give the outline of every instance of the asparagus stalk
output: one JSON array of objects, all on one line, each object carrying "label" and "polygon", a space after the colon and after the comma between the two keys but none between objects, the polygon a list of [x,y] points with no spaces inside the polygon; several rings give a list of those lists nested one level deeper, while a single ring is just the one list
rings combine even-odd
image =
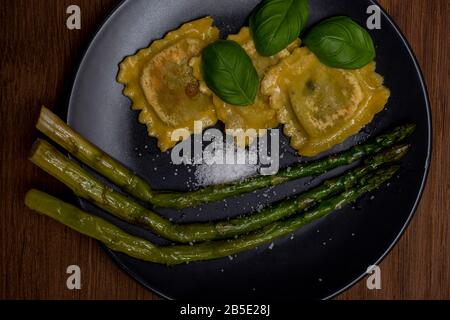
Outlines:
[{"label": "asparagus stalk", "polygon": [[36,125],[37,129],[43,133],[65,149],[81,161],[107,178],[128,193],[142,200],[152,202],[153,191],[146,181],[141,178],[117,161],[112,158],[79,134],[48,109],[42,106],[39,119]]},{"label": "asparagus stalk", "polygon": [[45,107],[43,107],[36,127],[47,136],[72,154],[78,159],[95,170],[131,195],[159,207],[171,207],[180,209],[190,207],[194,207],[205,203],[222,200],[226,198],[268,187],[275,186],[290,180],[323,173],[340,166],[350,164],[366,156],[374,154],[385,148],[392,146],[402,141],[414,131],[416,125],[412,124],[400,126],[378,137],[360,145],[351,148],[344,152],[315,161],[299,164],[289,169],[284,169],[274,176],[258,176],[242,181],[209,187],[191,192],[180,192],[176,193],[156,192],[142,179],[81,136]]},{"label": "asparagus stalk", "polygon": [[226,238],[256,230],[280,219],[287,217],[312,205],[326,198],[331,195],[349,188],[370,172],[376,169],[385,163],[396,161],[403,157],[409,149],[408,145],[397,146],[375,155],[367,160],[365,165],[352,170],[341,177],[324,182],[321,186],[317,187],[294,199],[282,202],[253,215],[245,216],[227,221],[178,225],[171,222],[105,185],[76,163],[65,156],[48,143],[39,139],[34,145],[31,157],[31,161],[50,174],[65,184],[77,194],[114,215],[128,222],[143,225],[159,235],[170,240],[183,243],[205,241]]},{"label": "asparagus stalk", "polygon": [[409,149],[409,145],[400,145],[379,153],[365,160],[364,164],[353,169],[336,178],[327,180],[320,185],[306,192],[291,200],[285,200],[258,213],[241,217],[227,221],[217,223],[216,227],[224,237],[228,237],[245,234],[255,230],[259,229],[276,221],[287,218],[320,202],[332,195],[342,192],[352,187],[362,179],[383,165],[387,163],[398,161],[406,154]]},{"label": "asparagus stalk", "polygon": [[79,232],[102,242],[113,250],[124,253],[135,258],[156,263],[171,265],[206,260],[210,260],[232,255],[272,241],[277,238],[291,234],[301,227],[326,216],[332,212],[356,200],[361,196],[377,188],[393,176],[399,167],[392,167],[377,170],[375,174],[363,180],[359,186],[348,190],[323,202],[316,208],[304,214],[282,221],[276,222],[258,231],[240,237],[236,239],[207,242],[195,245],[157,246],[147,241],[130,235],[108,222],[100,218],[84,212],[77,208],[58,199],[37,190],[31,190],[26,194],[25,202],[28,207],[40,213],[48,216]]}]

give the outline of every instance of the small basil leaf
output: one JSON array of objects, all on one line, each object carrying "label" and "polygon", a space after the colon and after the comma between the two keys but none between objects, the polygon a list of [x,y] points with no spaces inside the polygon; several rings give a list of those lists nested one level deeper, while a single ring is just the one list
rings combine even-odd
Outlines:
[{"label": "small basil leaf", "polygon": [[219,40],[204,48],[202,55],[202,72],[204,80],[210,89],[225,102],[230,104],[243,106],[252,104],[255,100],[259,86],[259,77],[255,68],[250,58],[244,50],[238,43],[228,40]]},{"label": "small basil leaf", "polygon": [[251,16],[249,21],[250,27],[257,51],[264,56],[270,56],[275,54],[284,49],[298,37],[305,26],[309,15],[308,0],[264,0]]},{"label": "small basil leaf", "polygon": [[304,44],[319,58],[321,62],[331,67],[349,69],[356,69],[364,66],[373,61],[376,55],[374,45],[370,34],[362,27],[348,17],[339,16],[325,20],[312,28],[306,35],[303,40]]}]

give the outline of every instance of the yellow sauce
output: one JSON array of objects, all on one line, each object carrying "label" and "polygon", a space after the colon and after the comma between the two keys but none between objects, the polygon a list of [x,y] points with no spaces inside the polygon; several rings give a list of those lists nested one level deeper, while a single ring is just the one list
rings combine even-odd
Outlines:
[{"label": "yellow sauce", "polygon": [[139,121],[147,126],[149,135],[156,137],[158,141],[158,145],[161,150],[165,151],[173,147],[178,141],[173,141],[172,134],[176,129],[187,129],[190,133],[194,133],[194,121],[201,121],[203,127],[211,126],[218,122],[211,96],[200,92],[198,80],[193,77],[192,69],[189,65],[189,61],[192,57],[200,55],[204,47],[218,39],[220,31],[212,25],[213,21],[210,16],[184,24],[178,29],[169,33],[162,39],[154,41],[149,47],[141,50],[135,55],[127,57],[120,65],[117,81],[125,85],[124,94],[132,100],[132,109],[141,110]]},{"label": "yellow sauce", "polygon": [[363,126],[372,121],[374,115],[382,110],[386,104],[391,93],[383,84],[383,78],[375,72],[375,63],[373,62],[360,69],[354,70],[337,69],[328,67],[321,63],[313,53],[307,48],[297,48],[293,53],[268,71],[262,82],[262,92],[270,98],[270,105],[277,113],[279,121],[284,124],[284,133],[291,138],[291,146],[304,156],[314,156],[342,142],[350,136],[357,133]]},{"label": "yellow sauce", "polygon": [[[210,91],[202,80],[200,67],[201,59],[198,57],[191,59],[190,65],[194,68],[194,76],[201,82],[200,89],[205,94],[213,95],[213,100],[218,118],[225,124],[225,128],[234,130],[241,129],[244,131],[236,131],[235,136],[239,137],[245,130],[252,129],[256,129],[254,130],[273,128],[279,125],[275,111],[270,107],[268,97],[264,95],[259,91],[253,104],[244,107],[231,105],[226,103]],[[243,27],[237,35],[228,35],[228,40],[233,40],[242,46],[251,59],[261,79],[263,78],[268,68],[276,64],[282,59],[290,55],[293,49],[300,45],[300,40],[296,40],[286,49],[271,57],[266,57],[259,55],[256,49],[248,27]],[[237,144],[241,147],[252,142],[252,138],[247,140],[237,139]]]}]

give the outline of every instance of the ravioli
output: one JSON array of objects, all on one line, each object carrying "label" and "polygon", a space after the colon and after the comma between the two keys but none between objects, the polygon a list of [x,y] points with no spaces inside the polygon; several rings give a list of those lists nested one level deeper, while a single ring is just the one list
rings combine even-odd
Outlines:
[{"label": "ravioli", "polygon": [[178,29],[168,33],[164,38],[153,42],[149,47],[138,51],[135,55],[125,58],[119,67],[118,82],[125,85],[124,94],[132,100],[132,109],[141,110],[139,121],[147,126],[148,134],[158,139],[158,147],[163,151],[170,149],[179,141],[172,141],[172,133],[178,129],[187,129],[190,133],[194,133],[194,121],[201,121],[203,128],[213,125],[218,121],[211,96],[200,92],[198,80],[193,76],[193,71],[188,62],[192,57],[200,55],[203,48],[219,38],[219,30],[213,26],[213,20],[210,16],[184,24]]},{"label": "ravioli", "polygon": [[383,78],[375,72],[375,61],[360,69],[350,70],[331,68],[321,63],[315,55],[305,46],[297,49],[289,56],[268,71],[261,84],[263,93],[270,97],[270,105],[277,113],[278,119],[284,126],[284,133],[291,138],[291,146],[304,156],[314,156],[342,142],[350,136],[359,132],[362,127],[371,122],[375,114],[383,110],[390,96],[390,91],[383,84]]},{"label": "ravioli", "polygon": [[[194,70],[194,75],[200,82],[200,91],[205,94],[212,95],[218,118],[224,123],[226,129],[235,130],[236,142],[238,146],[243,147],[251,143],[256,136],[247,136],[247,140],[244,139],[246,130],[253,129],[258,133],[260,129],[267,129],[276,127],[279,123],[276,115],[276,111],[271,108],[269,104],[269,99],[259,91],[253,104],[246,106],[238,106],[227,104],[217,96],[210,91],[202,79],[201,70],[201,60],[198,56],[191,60],[190,64]],[[290,55],[294,48],[300,46],[300,40],[294,41],[291,45],[274,56],[266,57],[259,55],[256,49],[248,27],[243,27],[238,34],[228,36],[228,40],[233,40],[241,45],[251,59],[260,78],[262,78],[269,67],[275,65],[282,59]]]}]

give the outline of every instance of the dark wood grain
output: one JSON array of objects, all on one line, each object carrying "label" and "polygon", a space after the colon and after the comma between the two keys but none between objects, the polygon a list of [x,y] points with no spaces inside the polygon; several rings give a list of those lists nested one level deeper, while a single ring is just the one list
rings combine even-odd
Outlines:
[{"label": "dark wood grain", "polygon": [[[65,117],[67,98],[76,67],[89,40],[101,22],[119,1],[113,0],[17,0],[0,2],[1,75],[0,116],[2,136],[0,140],[1,173],[0,184],[1,199],[0,204],[1,249],[0,270],[0,298],[19,299],[157,299],[156,295],[146,290],[126,275],[101,251],[96,242],[78,234],[47,218],[38,216],[24,207],[23,196],[30,187],[37,187],[66,199],[71,196],[67,189],[29,163],[26,159],[32,143],[38,135],[34,127],[41,104],[48,105],[60,115]],[[450,219],[450,161],[449,152],[450,130],[450,112],[448,98],[450,87],[450,53],[449,22],[450,6],[448,0],[381,0],[381,4],[392,16],[410,41],[425,75],[429,91],[433,113],[433,160],[427,186],[417,213],[401,240],[381,265],[382,275],[382,290],[369,291],[364,280],[338,297],[340,299],[450,299]],[[65,27],[66,9],[69,4],[78,4],[82,10],[82,31],[70,31]],[[82,290],[71,291],[66,288],[66,267],[72,264],[78,264],[82,270]]]}]

